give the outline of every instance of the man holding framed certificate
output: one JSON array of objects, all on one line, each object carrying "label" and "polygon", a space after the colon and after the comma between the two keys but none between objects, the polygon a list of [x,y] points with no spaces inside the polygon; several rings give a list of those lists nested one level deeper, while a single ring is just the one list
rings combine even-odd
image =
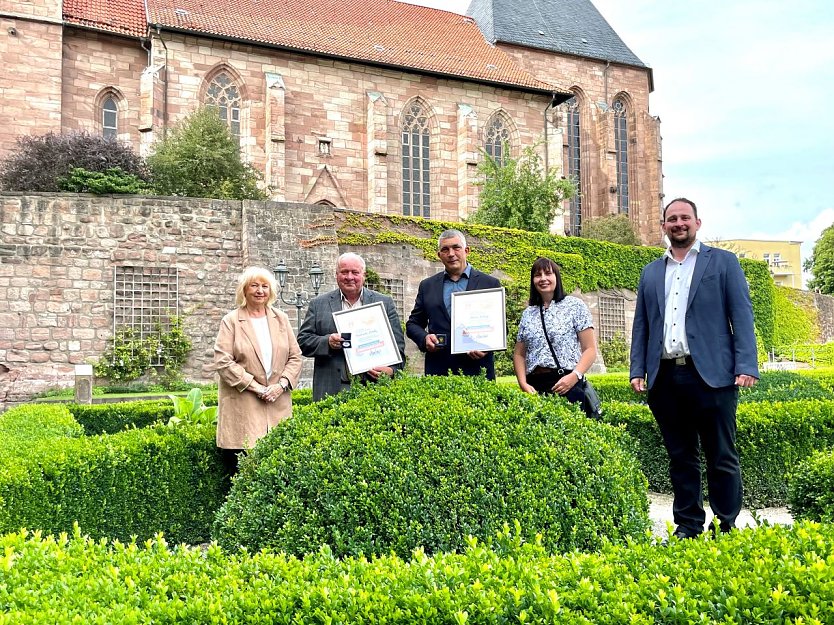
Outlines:
[{"label": "man holding framed certificate", "polygon": [[[450,374],[477,375],[485,368],[487,379],[495,379],[493,355],[495,336],[502,331],[506,334],[505,312],[491,307],[491,318],[500,320],[502,329],[490,333],[490,340],[483,345],[472,343],[467,347],[464,331],[459,324],[453,336],[452,321],[452,305],[453,293],[457,293],[496,289],[503,292],[497,279],[473,268],[466,260],[470,250],[463,234],[457,230],[445,230],[438,239],[438,257],[446,269],[420,282],[414,306],[406,325],[407,335],[425,355],[425,375],[446,375]],[[503,307],[503,297],[497,298],[488,297],[485,301],[493,303],[499,299]],[[453,353],[459,349],[462,344],[466,353]],[[466,313],[461,319],[470,316]],[[466,303],[472,303],[471,297]]]},{"label": "man holding framed certificate", "polygon": [[392,298],[365,287],[365,261],[357,254],[349,252],[340,256],[337,262],[336,277],[338,288],[315,298],[311,301],[297,337],[303,356],[314,358],[313,387],[313,400],[317,401],[328,395],[334,395],[349,387],[355,375],[364,382],[374,382],[381,376],[391,376],[403,367],[405,346],[401,323]]}]

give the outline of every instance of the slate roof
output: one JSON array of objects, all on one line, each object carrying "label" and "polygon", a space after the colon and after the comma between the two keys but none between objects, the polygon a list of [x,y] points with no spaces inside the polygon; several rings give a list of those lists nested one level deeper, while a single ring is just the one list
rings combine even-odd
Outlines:
[{"label": "slate roof", "polygon": [[147,30],[147,22],[143,0],[63,0],[63,17],[65,22],[72,24],[134,37],[146,36]]},{"label": "slate roof", "polygon": [[628,47],[589,0],[472,0],[466,13],[477,22],[487,41],[494,43],[501,42],[639,67],[647,67]]},{"label": "slate roof", "polygon": [[64,13],[66,22],[119,33],[145,36],[148,26],[256,44],[391,67],[544,93],[562,92],[558,87],[537,78],[519,67],[503,52],[486,41],[473,19],[450,12],[418,6],[392,0],[144,0],[64,0]]}]

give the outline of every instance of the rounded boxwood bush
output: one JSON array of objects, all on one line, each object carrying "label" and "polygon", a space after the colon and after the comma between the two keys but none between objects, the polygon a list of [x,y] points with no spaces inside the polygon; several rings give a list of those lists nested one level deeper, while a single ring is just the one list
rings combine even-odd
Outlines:
[{"label": "rounded boxwood bush", "polygon": [[485,540],[508,522],[519,521],[531,536],[541,531],[543,544],[551,551],[598,548],[607,538],[614,542],[644,536],[649,525],[646,480],[629,448],[631,439],[615,428],[587,420],[579,411],[562,400],[530,396],[481,378],[442,377],[404,378],[359,388],[296,410],[294,417],[272,431],[244,461],[228,498],[217,515],[213,536],[224,548],[275,549],[298,555],[318,550],[325,543],[339,556],[396,553],[404,558],[421,545],[427,553],[461,550],[468,534]]},{"label": "rounded boxwood bush", "polygon": [[791,512],[795,518],[834,523],[834,451],[827,450],[816,452],[803,462],[798,465],[789,485],[789,502]]}]

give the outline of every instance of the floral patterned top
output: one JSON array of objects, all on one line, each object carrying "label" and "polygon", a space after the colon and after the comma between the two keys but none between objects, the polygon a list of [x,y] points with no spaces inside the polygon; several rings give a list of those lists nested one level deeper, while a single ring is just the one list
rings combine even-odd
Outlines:
[{"label": "floral patterned top", "polygon": [[[579,362],[581,355],[581,349],[578,337],[579,332],[593,326],[590,310],[582,300],[573,296],[567,296],[562,300],[544,309],[544,317],[548,333],[561,366],[572,370]],[[536,366],[555,368],[556,366],[548,344],[542,330],[542,321],[538,306],[528,306],[522,314],[516,341],[526,343],[526,372],[530,373]]]}]

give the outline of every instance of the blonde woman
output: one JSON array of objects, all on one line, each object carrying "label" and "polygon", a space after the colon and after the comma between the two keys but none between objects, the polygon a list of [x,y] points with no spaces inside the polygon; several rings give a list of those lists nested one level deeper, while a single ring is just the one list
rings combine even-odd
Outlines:
[{"label": "blonde woman", "polygon": [[214,369],[219,373],[218,403],[217,446],[222,450],[224,461],[230,474],[235,474],[237,467],[237,456],[243,449],[249,449],[272,428],[292,415],[291,389],[297,385],[302,366],[301,353],[286,313],[272,307],[278,290],[270,270],[259,267],[249,267],[240,276],[235,296],[237,308],[224,315],[214,347]]}]

